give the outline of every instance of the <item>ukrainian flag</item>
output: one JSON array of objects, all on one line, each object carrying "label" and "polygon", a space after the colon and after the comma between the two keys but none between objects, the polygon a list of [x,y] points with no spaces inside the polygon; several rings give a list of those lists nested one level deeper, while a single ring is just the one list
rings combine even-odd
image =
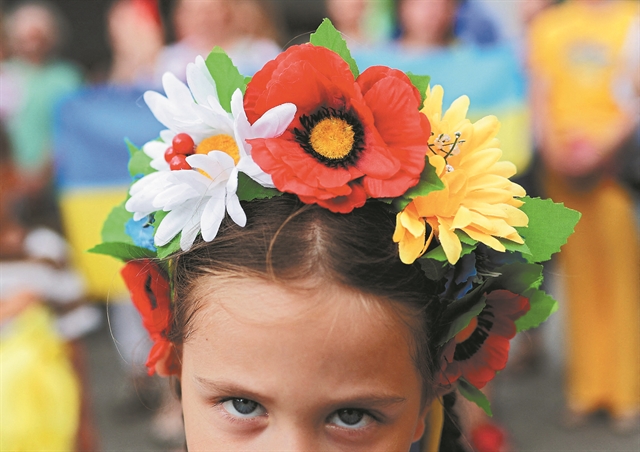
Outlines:
[{"label": "ukrainian flag", "polygon": [[110,257],[85,252],[100,242],[102,225],[112,208],[124,200],[131,181],[127,168],[129,156],[124,137],[139,146],[157,137],[162,127],[152,114],[142,99],[143,90],[110,86],[98,86],[84,89],[68,97],[59,105],[54,126],[54,149],[57,182],[61,212],[66,235],[73,249],[73,260],[79,271],[85,276],[90,297],[102,300],[122,298],[128,293],[119,275],[120,262]]}]

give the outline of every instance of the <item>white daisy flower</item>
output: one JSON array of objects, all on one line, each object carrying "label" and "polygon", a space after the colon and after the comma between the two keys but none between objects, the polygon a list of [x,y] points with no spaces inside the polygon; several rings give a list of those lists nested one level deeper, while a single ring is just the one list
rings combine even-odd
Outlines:
[{"label": "white daisy flower", "polygon": [[[130,190],[130,197],[125,206],[127,210],[134,213],[134,219],[138,220],[154,212],[161,210],[169,212],[157,228],[154,239],[155,246],[163,246],[169,243],[177,234],[181,232],[180,247],[186,251],[191,247],[199,231],[205,241],[214,240],[226,211],[239,226],[246,225],[246,217],[236,193],[238,186],[238,172],[243,172],[260,184],[266,187],[273,187],[271,177],[260,169],[251,156],[251,145],[245,140],[255,138],[271,138],[280,136],[294,118],[296,107],[292,104],[283,104],[268,111],[251,126],[244,110],[242,93],[239,89],[234,92],[231,101],[231,113],[227,113],[220,105],[213,80],[201,56],[187,70],[188,87],[170,74],[164,74],[163,83],[168,97],[152,92],[145,93],[145,100],[158,120],[170,129],[161,132],[161,141],[152,141],[143,146],[143,151],[152,158],[151,166],[158,171],[146,176],[133,184]],[[177,133],[188,133],[196,144],[196,153],[186,157],[186,162],[194,169],[172,171],[163,157],[168,145]]]}]

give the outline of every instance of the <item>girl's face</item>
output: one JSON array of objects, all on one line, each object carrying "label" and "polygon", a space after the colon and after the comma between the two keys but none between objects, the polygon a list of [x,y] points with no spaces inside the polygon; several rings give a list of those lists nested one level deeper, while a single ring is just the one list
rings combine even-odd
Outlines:
[{"label": "girl's face", "polygon": [[424,431],[424,411],[421,406],[421,380],[410,354],[409,329],[387,304],[364,298],[359,294],[329,284],[318,289],[292,290],[254,278],[218,279],[202,279],[198,290],[203,306],[196,314],[183,348],[181,379],[183,410],[189,451],[207,450],[368,451],[408,451],[411,443],[419,439]]}]

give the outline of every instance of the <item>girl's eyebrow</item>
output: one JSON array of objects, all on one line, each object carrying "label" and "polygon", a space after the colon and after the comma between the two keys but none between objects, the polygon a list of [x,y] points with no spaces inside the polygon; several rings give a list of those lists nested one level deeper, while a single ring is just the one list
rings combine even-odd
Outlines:
[{"label": "girl's eyebrow", "polygon": [[[363,407],[382,408],[405,403],[408,399],[397,395],[380,392],[369,392],[341,398],[330,399],[328,405],[339,407]],[[264,395],[242,386],[235,382],[210,380],[196,375],[194,378],[197,384],[203,389],[224,396],[233,396],[246,398],[264,403],[272,401],[271,397]]]},{"label": "girl's eyebrow", "polygon": [[242,386],[237,383],[229,381],[220,381],[212,380],[197,376],[195,376],[194,379],[198,386],[205,391],[214,393],[221,396],[232,396],[246,398],[264,403],[267,403],[273,401],[271,397],[260,394],[252,390]]}]

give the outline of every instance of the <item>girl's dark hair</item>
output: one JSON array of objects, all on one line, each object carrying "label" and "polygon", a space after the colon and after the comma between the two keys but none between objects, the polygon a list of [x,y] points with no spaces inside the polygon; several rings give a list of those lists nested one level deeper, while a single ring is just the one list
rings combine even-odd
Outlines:
[{"label": "girl's dark hair", "polygon": [[390,300],[411,332],[412,355],[423,382],[423,403],[435,397],[435,373],[439,366],[436,346],[431,339],[436,335],[434,318],[439,310],[436,283],[428,279],[418,263],[407,265],[400,261],[397,244],[392,241],[397,216],[387,204],[373,200],[348,214],[336,214],[316,205],[304,205],[297,197],[285,194],[279,197],[242,203],[249,222],[245,227],[238,227],[230,218],[225,218],[215,239],[209,243],[200,240],[188,251],[175,257],[171,263],[173,281],[174,321],[168,338],[175,344],[181,344],[199,307],[194,291],[200,278],[213,275],[228,276],[249,276],[289,285],[304,281],[316,281],[324,285],[333,283],[379,299]]},{"label": "girl's dark hair", "polygon": [[216,239],[209,243],[199,241],[187,252],[175,258],[172,269],[175,305],[174,322],[169,340],[177,344],[182,342],[191,320],[198,307],[194,306],[192,292],[201,276],[216,274],[257,277],[285,284],[300,281],[319,281],[337,284],[371,296],[395,302],[412,333],[414,344],[414,357],[426,386],[431,386],[434,364],[434,353],[429,341],[431,324],[430,308],[434,301],[435,290],[434,283],[427,279],[418,264],[406,265],[399,260],[397,245],[392,241],[395,224],[395,215],[387,205],[378,201],[368,201],[365,206],[347,214],[335,214],[320,206],[303,204],[294,196],[285,195],[275,198],[244,203],[243,207],[249,220],[245,227],[239,227],[227,217],[223,222]]}]

